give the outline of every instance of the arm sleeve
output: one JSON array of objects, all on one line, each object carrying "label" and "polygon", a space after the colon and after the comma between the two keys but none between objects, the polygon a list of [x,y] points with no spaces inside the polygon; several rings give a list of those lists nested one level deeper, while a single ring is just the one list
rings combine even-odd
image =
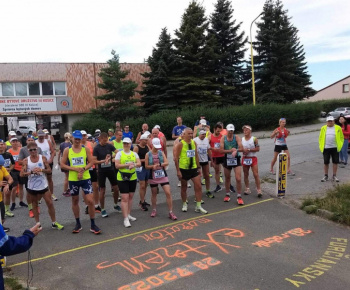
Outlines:
[{"label": "arm sleeve", "polygon": [[[21,237],[14,237],[5,235],[1,240],[0,245],[4,240],[4,242],[0,248],[0,254],[4,256],[9,256],[14,255],[25,252],[31,248],[33,242],[34,234],[28,230],[26,230]],[[2,228],[1,226],[1,230],[3,230]]]}]

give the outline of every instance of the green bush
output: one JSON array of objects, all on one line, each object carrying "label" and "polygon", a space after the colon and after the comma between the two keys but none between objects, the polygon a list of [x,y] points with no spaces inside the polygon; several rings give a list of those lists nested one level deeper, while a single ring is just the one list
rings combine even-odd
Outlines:
[{"label": "green bush", "polygon": [[333,100],[326,101],[322,101],[318,102],[321,104],[321,110],[327,112],[327,113],[334,110],[335,109],[339,107],[350,107],[350,99],[335,99]]}]

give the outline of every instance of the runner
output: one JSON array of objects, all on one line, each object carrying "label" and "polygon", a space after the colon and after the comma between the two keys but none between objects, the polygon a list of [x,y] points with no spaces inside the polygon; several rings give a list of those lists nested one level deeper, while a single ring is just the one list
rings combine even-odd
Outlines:
[{"label": "runner", "polygon": [[116,130],[115,133],[115,138],[112,142],[108,142],[112,145],[119,151],[122,151],[123,149],[122,135],[122,131],[120,130]]},{"label": "runner", "polygon": [[8,138],[7,142],[6,140],[6,145],[7,149],[6,147],[7,150],[11,148],[12,146],[10,141],[11,139],[16,137],[16,133],[13,131],[9,131]]},{"label": "runner", "polygon": [[209,127],[210,126],[210,122],[208,121],[206,119],[204,114],[201,114],[199,120],[196,121],[195,126],[198,126],[199,125],[201,120],[206,120],[206,121],[207,126]]},{"label": "runner", "polygon": [[130,138],[133,143],[133,134],[130,130],[130,129],[129,125],[125,125],[124,128],[124,130],[122,134],[123,135],[123,139],[126,138]]},{"label": "runner", "polygon": [[278,154],[282,152],[283,151],[287,154],[288,158],[287,167],[287,174],[290,175],[294,176],[296,174],[290,170],[290,154],[287,146],[286,139],[290,133],[290,131],[285,128],[286,123],[286,119],[282,117],[279,121],[280,126],[273,131],[270,137],[275,139],[275,143],[274,156],[271,162],[271,166],[270,173],[275,175],[275,170],[274,172],[273,168],[277,159]]},{"label": "runner", "polygon": [[196,203],[195,211],[203,214],[207,214],[208,212],[202,208],[201,204],[202,202],[202,192],[200,180],[201,171],[198,154],[195,143],[192,139],[193,135],[192,129],[188,127],[184,129],[182,139],[176,146],[175,151],[175,164],[178,178],[181,179],[181,195],[183,204],[182,209],[183,212],[187,212],[187,181],[191,179],[194,184],[194,187]]},{"label": "runner", "polygon": [[[15,165],[15,162],[12,155],[8,152],[6,152],[7,148],[6,144],[4,140],[0,139],[0,154],[4,159],[4,164],[3,166],[7,171],[10,174],[13,169]],[[12,191],[7,191],[5,192],[4,193],[5,215],[9,217],[14,217],[14,213],[10,210],[11,192]]]},{"label": "runner", "polygon": [[36,143],[28,143],[27,147],[30,153],[30,156],[24,159],[21,172],[21,177],[28,177],[27,191],[31,196],[31,201],[32,199],[34,217],[36,222],[40,223],[39,219],[38,204],[39,201],[42,197],[45,200],[52,223],[52,228],[60,230],[64,229],[64,226],[60,225],[56,220],[55,213],[55,209],[52,200],[50,192],[48,187],[48,183],[47,179],[45,175],[51,173],[51,169],[47,160],[45,156],[39,155],[37,151],[38,147]]},{"label": "runner", "polygon": [[160,125],[155,125],[154,128],[159,130],[158,137],[158,138],[162,139],[160,138],[164,138],[166,142],[166,138],[164,134],[164,133],[161,132],[161,128]]},{"label": "runner", "polygon": [[[97,170],[95,165],[93,165],[89,170],[91,183],[92,183],[94,202],[95,213],[99,213],[101,212],[101,208],[99,205],[99,198],[98,181],[98,177]],[[82,138],[81,144],[90,151],[91,155],[93,154],[93,150],[95,146],[95,144],[89,141],[88,140],[88,135],[85,130],[81,130]],[[85,213],[85,214],[89,214],[88,204],[87,206],[86,204]]]},{"label": "runner", "polygon": [[326,120],[328,124],[322,126],[319,137],[319,150],[323,153],[324,163],[324,172],[325,174],[321,181],[324,182],[328,180],[328,172],[330,160],[332,156],[333,170],[333,176],[332,181],[339,182],[339,179],[336,177],[339,160],[339,152],[341,151],[344,141],[344,136],[342,130],[340,126],[334,124],[334,116],[328,116]]},{"label": "runner", "polygon": [[209,136],[208,138],[210,146],[210,149],[212,153],[212,159],[211,166],[214,167],[215,173],[216,187],[214,191],[214,193],[218,193],[218,192],[222,191],[222,186],[221,188],[220,183],[223,183],[222,177],[220,175],[220,165],[224,163],[224,155],[220,150],[220,143],[223,135],[221,135],[221,131],[223,128],[221,124],[217,123],[214,128],[214,133]]},{"label": "runner", "polygon": [[[29,152],[27,147],[29,143],[35,143],[35,141],[34,136],[30,135],[27,138],[27,146],[21,148],[19,154],[18,158],[18,162],[22,167],[23,163],[23,160],[29,156],[30,156],[30,152]],[[34,215],[32,207],[32,196],[27,192],[26,196],[28,205],[29,215],[30,218],[34,218]],[[28,177],[20,177],[23,178],[25,181],[25,187],[27,190],[28,178]],[[37,153],[41,155],[42,155],[42,151],[41,148],[38,147],[37,149]],[[38,206],[38,208],[40,214],[40,210]]]},{"label": "runner", "polygon": [[76,220],[76,224],[72,232],[75,233],[79,233],[82,229],[80,221],[79,195],[80,187],[84,193],[84,202],[88,205],[91,224],[90,231],[95,234],[100,234],[101,230],[95,225],[95,215],[93,191],[90,177],[89,170],[93,165],[93,159],[90,150],[83,146],[81,143],[83,136],[79,130],[75,130],[72,134],[74,139],[72,147],[64,150],[61,160],[61,168],[69,171],[69,186],[72,199],[72,209]]},{"label": "runner", "polygon": [[112,145],[108,143],[108,136],[106,132],[102,132],[99,138],[99,144],[96,145],[93,150],[94,162],[96,164],[98,164],[98,182],[100,189],[100,194],[101,216],[104,217],[109,217],[105,208],[105,201],[106,181],[107,177],[111,184],[113,192],[114,204],[114,208],[117,212],[121,212],[120,206],[118,204],[119,191],[117,183],[116,174],[114,167],[112,164],[112,152],[118,153],[117,149]]},{"label": "runner", "polygon": [[48,133],[50,132],[46,129],[43,129],[43,131],[44,131],[46,135],[45,134],[45,139],[52,143],[53,147],[56,148],[56,143],[53,136]]},{"label": "runner", "polygon": [[130,150],[132,142],[130,138],[123,138],[123,151],[118,152],[115,159],[115,166],[118,170],[117,179],[122,198],[121,204],[124,220],[124,227],[131,227],[130,221],[136,221],[136,218],[130,215],[131,214],[132,202],[133,198],[136,188],[137,183],[136,168],[138,168],[142,165],[138,154]]},{"label": "runner", "polygon": [[238,205],[245,205],[241,196],[241,159],[239,155],[239,151],[242,153],[243,149],[240,137],[234,134],[235,128],[233,124],[229,124],[226,126],[227,132],[227,136],[222,136],[220,143],[221,152],[225,154],[224,157],[224,161],[223,168],[224,166],[225,183],[226,195],[223,202],[230,202],[230,195],[231,189],[230,191],[231,179],[231,170],[234,169],[237,191],[237,201]]},{"label": "runner", "polygon": [[260,185],[260,179],[258,171],[258,160],[255,154],[260,151],[260,147],[258,143],[258,139],[251,135],[252,129],[250,125],[244,125],[242,128],[244,135],[242,139],[243,152],[243,156],[242,160],[244,176],[245,189],[244,194],[247,195],[251,193],[249,186],[249,169],[251,168],[254,177],[258,195],[258,197],[262,197],[262,193]]},{"label": "runner", "polygon": [[150,205],[145,201],[145,198],[149,176],[149,171],[150,170],[146,169],[145,162],[145,157],[146,155],[150,150],[147,144],[148,142],[148,138],[147,134],[144,134],[140,137],[139,142],[134,149],[134,152],[138,154],[141,162],[141,167],[136,169],[137,177],[137,178],[139,182],[139,188],[140,200],[139,204],[140,208],[144,211],[148,211],[148,207],[146,207]]},{"label": "runner", "polygon": [[[4,224],[5,220],[5,213],[4,198],[4,194],[10,195],[10,188],[13,184],[13,180],[10,174],[9,174],[4,166],[5,165],[5,161],[4,157],[0,154],[0,210],[1,214],[2,224]],[[3,227],[5,232],[7,232],[11,230],[7,227]]]},{"label": "runner", "polygon": [[153,128],[152,131],[152,135],[150,139],[149,140],[148,146],[149,146],[151,150],[153,148],[152,141],[155,138],[161,139],[160,140],[162,148],[163,153],[164,151],[165,156],[167,156],[167,152],[166,139],[165,137],[161,137],[160,134],[160,132],[158,128]]},{"label": "runner", "polygon": [[207,138],[210,134],[210,127],[207,126],[207,123],[205,119],[201,119],[199,123],[199,125],[194,127],[194,136],[197,137],[199,136],[199,132],[202,130],[206,131],[206,136]]},{"label": "runner", "polygon": [[177,126],[174,127],[172,131],[172,139],[177,139],[180,135],[181,137],[181,135],[183,131],[186,127],[186,126],[182,124],[182,117],[178,116],[180,117],[177,117]]},{"label": "runner", "polygon": [[[173,160],[175,164],[175,150],[176,146],[180,141],[181,143],[183,132],[182,130],[182,134],[174,141],[173,146]],[[177,186],[180,187],[181,187],[181,179],[177,179],[179,180]],[[187,183],[187,187],[190,188],[191,188],[191,185],[189,181]]]},{"label": "runner", "polygon": [[[62,156],[65,149],[65,148],[69,148],[72,146],[71,139],[71,134],[68,132],[67,131],[64,135],[65,141],[60,144],[60,148],[59,148],[57,164],[60,165],[60,161]],[[62,168],[61,167],[61,172],[64,173],[65,176],[63,186],[64,186],[62,195],[67,197],[70,196],[70,191],[68,183],[68,171]]]},{"label": "runner", "polygon": [[194,140],[196,144],[199,158],[199,163],[202,168],[203,176],[205,180],[206,190],[206,195],[208,198],[212,198],[216,197],[210,192],[210,186],[209,165],[209,159],[211,163],[212,162],[210,146],[208,138],[206,138],[206,133],[208,133],[204,130],[200,130],[202,131],[199,131],[199,137],[194,138]]},{"label": "runner", "polygon": [[148,124],[144,123],[142,126],[142,130],[138,133],[136,140],[136,144],[139,144],[140,142],[140,138],[144,133],[148,132]]},{"label": "runner", "polygon": [[54,189],[52,177],[53,160],[55,156],[56,153],[55,148],[52,143],[48,141],[49,140],[44,137],[46,137],[46,133],[42,130],[37,131],[38,136],[38,140],[36,140],[36,144],[40,147],[43,153],[43,156],[45,156],[48,163],[51,169],[46,175],[48,182],[49,188],[49,192],[50,190],[52,200],[56,201],[58,200],[53,193],[53,189]]},{"label": "runner", "polygon": [[153,149],[146,154],[145,160],[145,164],[146,168],[150,170],[150,176],[149,181],[152,193],[152,210],[151,217],[155,217],[157,213],[156,207],[158,190],[157,192],[158,186],[159,185],[162,187],[165,193],[169,212],[169,218],[173,220],[177,220],[177,218],[174,214],[172,210],[173,208],[172,203],[172,199],[168,176],[165,169],[169,164],[164,152],[160,151],[161,147],[160,138],[154,138],[152,141]]},{"label": "runner", "polygon": [[115,140],[114,131],[111,127],[109,130],[108,128],[108,137],[109,135],[108,141],[110,141],[110,142],[114,140]]},{"label": "runner", "polygon": [[16,201],[17,186],[19,186],[19,193],[18,193],[20,201],[19,203],[19,207],[28,207],[28,205],[27,204],[23,202],[23,184],[24,186],[26,180],[25,179],[20,177],[21,166],[18,161],[19,157],[20,149],[20,144],[17,138],[15,137],[10,140],[12,147],[7,151],[13,156],[14,162],[15,160],[15,165],[13,169],[10,174],[13,179],[12,189],[11,194],[11,198],[12,202],[10,210],[13,211],[16,206],[15,199]]},{"label": "runner", "polygon": [[348,147],[350,136],[350,126],[347,122],[344,116],[340,116],[339,119],[339,123],[342,129],[342,130],[344,137],[344,141],[343,146],[340,152],[340,167],[344,168],[347,164],[348,160]]}]

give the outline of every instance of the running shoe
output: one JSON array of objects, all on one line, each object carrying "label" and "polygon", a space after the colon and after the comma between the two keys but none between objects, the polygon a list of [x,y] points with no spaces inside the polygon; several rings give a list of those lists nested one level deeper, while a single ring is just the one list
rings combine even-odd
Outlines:
[{"label": "running shoe", "polygon": [[129,219],[125,218],[127,219],[124,219],[124,225],[126,228],[131,227],[131,225]]},{"label": "running shoe", "polygon": [[230,184],[230,190],[233,194],[234,193],[236,192],[232,184]]},{"label": "running shoe", "polygon": [[251,192],[250,188],[246,188],[244,192],[244,195],[248,195],[252,193]]},{"label": "running shoe", "polygon": [[145,202],[143,202],[141,206],[141,209],[144,211],[148,211],[147,203]]},{"label": "running shoe", "polygon": [[208,212],[200,206],[201,207],[197,207],[196,205],[195,210],[195,212],[203,214],[207,214]]},{"label": "running shoe", "polygon": [[244,201],[243,201],[242,197],[237,197],[237,201],[238,205],[244,205]]},{"label": "running shoe", "polygon": [[188,181],[187,186],[189,188],[191,188],[191,185]]},{"label": "running shoe", "polygon": [[230,200],[230,195],[226,195],[224,198],[224,202],[229,202]]},{"label": "running shoe", "polygon": [[205,185],[205,179],[203,178],[201,182],[202,185]]},{"label": "running shoe", "polygon": [[207,191],[206,194],[207,197],[210,198],[215,198],[214,194],[209,191]]},{"label": "running shoe", "polygon": [[257,190],[258,196],[258,198],[261,198],[262,196],[262,191],[261,190]]},{"label": "running shoe", "polygon": [[5,216],[10,217],[14,217],[14,215],[10,210],[6,210],[8,211],[5,211]]},{"label": "running shoe", "polygon": [[71,196],[70,191],[68,188],[66,191],[61,194],[66,197],[67,197]]},{"label": "running shoe", "polygon": [[153,217],[157,216],[156,215],[156,211],[157,210],[153,209],[150,216]]},{"label": "running shoe", "polygon": [[101,211],[101,215],[103,218],[108,217],[108,215],[105,209],[104,209],[102,210]]},{"label": "running shoe", "polygon": [[82,229],[81,224],[76,224],[74,230],[73,228],[72,233],[79,233]]},{"label": "running shoe", "polygon": [[321,182],[325,182],[328,181],[328,177],[326,174],[321,180]]},{"label": "running shoe", "polygon": [[85,209],[85,214],[89,214],[88,210],[88,206],[86,206]]},{"label": "running shoe", "polygon": [[38,202],[38,204],[41,204],[42,203],[42,199],[44,198],[41,198]]},{"label": "running shoe", "polygon": [[15,209],[16,205],[15,203],[12,203],[10,209],[10,211],[13,211]]},{"label": "running shoe", "polygon": [[64,229],[64,226],[60,224],[56,221],[55,223],[52,223],[52,227],[53,229],[62,230]]},{"label": "running shoe", "polygon": [[209,177],[213,177],[214,176],[210,173],[209,172]]},{"label": "running shoe", "polygon": [[295,173],[290,170],[287,172],[287,175],[291,176],[295,176]]},{"label": "running shoe", "polygon": [[30,210],[29,211],[29,216],[30,218],[34,218],[34,214],[32,209]]},{"label": "running shoe", "polygon": [[134,217],[129,214],[128,217],[129,221],[132,221],[133,222],[137,220],[138,219]]},{"label": "running shoe", "polygon": [[214,193],[218,193],[218,192],[222,191],[222,187],[219,185],[217,185],[215,191],[214,189]]},{"label": "running shoe", "polygon": [[58,200],[56,196],[53,194],[52,193],[51,197],[53,201],[57,201]]},{"label": "running shoe", "polygon": [[223,183],[223,178],[221,177],[220,176],[219,181],[222,185]]},{"label": "running shoe", "polygon": [[96,235],[100,234],[101,232],[101,231],[96,225],[92,225],[94,226],[91,226],[90,231],[91,232],[95,234]]},{"label": "running shoe", "polygon": [[114,210],[115,208],[116,212],[121,213],[122,211],[121,207],[118,205],[114,205]]},{"label": "running shoe", "polygon": [[[201,200],[201,204],[204,204],[204,202],[205,201]],[[196,200],[196,199],[194,199],[194,203],[198,202]]]},{"label": "running shoe", "polygon": [[177,218],[174,214],[173,212],[169,212],[169,218],[172,220],[177,220]]},{"label": "running shoe", "polygon": [[270,174],[275,175],[277,173],[273,170],[270,170]]},{"label": "running shoe", "polygon": [[222,172],[220,172],[220,177],[223,177]]},{"label": "running shoe", "polygon": [[181,181],[179,181],[177,185],[179,187],[181,187]]},{"label": "running shoe", "polygon": [[118,197],[118,202],[120,202],[121,201],[121,197]]},{"label": "running shoe", "polygon": [[144,204],[147,206],[150,206],[150,204],[145,201],[144,200]]},{"label": "running shoe", "polygon": [[20,207],[28,207],[28,205],[22,201],[20,201],[19,206]]},{"label": "running shoe", "polygon": [[95,207],[95,213],[101,213],[101,207],[98,205],[99,206]]},{"label": "running shoe", "polygon": [[6,227],[3,226],[4,233],[5,232],[9,232],[10,230],[10,228]]},{"label": "running shoe", "polygon": [[187,212],[188,208],[187,203],[183,203],[182,210],[182,212]]},{"label": "running shoe", "polygon": [[339,182],[339,179],[335,176],[333,176],[332,181],[335,182]]}]

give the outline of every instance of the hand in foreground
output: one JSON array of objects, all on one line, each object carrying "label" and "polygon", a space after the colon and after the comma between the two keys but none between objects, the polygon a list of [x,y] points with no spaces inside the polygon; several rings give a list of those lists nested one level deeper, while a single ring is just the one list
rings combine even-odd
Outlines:
[{"label": "hand in foreground", "polygon": [[36,236],[38,235],[38,234],[42,229],[41,225],[38,223],[29,230]]}]

